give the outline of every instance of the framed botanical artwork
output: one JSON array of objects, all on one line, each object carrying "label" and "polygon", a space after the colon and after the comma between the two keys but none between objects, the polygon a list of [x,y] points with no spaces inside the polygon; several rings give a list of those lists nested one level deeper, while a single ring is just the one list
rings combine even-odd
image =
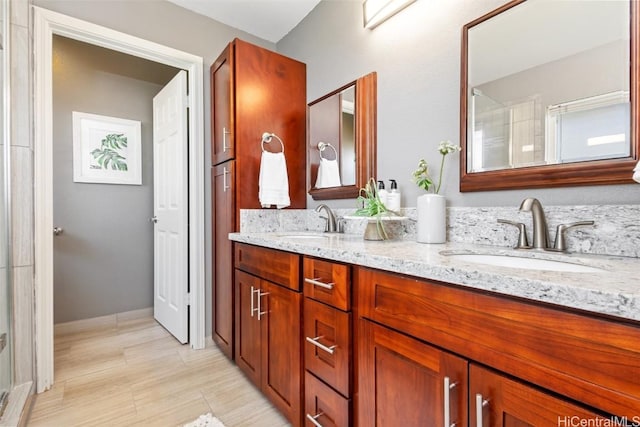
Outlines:
[{"label": "framed botanical artwork", "polygon": [[73,158],[74,182],[118,184],[141,185],[141,122],[132,120],[73,111],[72,115],[73,125]]}]

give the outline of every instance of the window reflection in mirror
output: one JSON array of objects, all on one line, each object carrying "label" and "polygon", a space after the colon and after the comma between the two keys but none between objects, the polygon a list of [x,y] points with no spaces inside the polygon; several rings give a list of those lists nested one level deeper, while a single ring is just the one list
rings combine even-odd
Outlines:
[{"label": "window reflection in mirror", "polygon": [[467,172],[479,172],[606,159],[627,158],[631,156],[630,57],[630,7],[627,1],[555,1],[527,0],[468,29],[467,52]]}]

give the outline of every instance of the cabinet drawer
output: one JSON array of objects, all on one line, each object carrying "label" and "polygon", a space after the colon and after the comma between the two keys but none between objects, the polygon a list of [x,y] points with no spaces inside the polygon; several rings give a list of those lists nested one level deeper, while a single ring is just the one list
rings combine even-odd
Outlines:
[{"label": "cabinet drawer", "polygon": [[328,261],[305,257],[303,261],[304,293],[305,296],[325,303],[345,311],[351,310],[351,271],[350,266]]},{"label": "cabinet drawer", "polygon": [[[342,427],[351,425],[350,420],[349,400],[345,398],[329,387],[307,371],[305,374],[305,426],[310,427],[316,427],[320,425],[324,427]],[[310,419],[315,419],[316,424]]]},{"label": "cabinet drawer", "polygon": [[343,312],[334,308],[304,297],[304,324],[305,368],[310,371],[333,387],[345,396],[350,397],[350,369],[352,348],[351,343],[351,314]]},{"label": "cabinet drawer", "polygon": [[637,415],[640,404],[640,325],[634,322],[618,321],[542,304],[379,271],[367,268],[359,268],[356,275],[359,315],[375,321],[547,389],[615,415]]},{"label": "cabinet drawer", "polygon": [[246,272],[265,278],[273,282],[284,286],[294,290],[300,290],[299,276],[300,266],[300,256],[295,254],[272,249],[239,243],[235,243],[235,267]]}]

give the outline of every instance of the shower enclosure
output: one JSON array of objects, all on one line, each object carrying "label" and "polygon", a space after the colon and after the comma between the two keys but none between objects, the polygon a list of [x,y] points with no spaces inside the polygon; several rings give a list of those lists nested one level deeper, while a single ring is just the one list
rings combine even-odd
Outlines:
[{"label": "shower enclosure", "polygon": [[9,204],[7,200],[8,193],[9,177],[8,163],[10,126],[9,115],[9,86],[10,82],[9,75],[9,25],[8,0],[0,0],[0,89],[0,144],[0,419],[7,405],[9,392],[12,386],[13,374],[12,370],[11,325],[11,303],[12,297],[9,276],[9,241],[8,218]]}]

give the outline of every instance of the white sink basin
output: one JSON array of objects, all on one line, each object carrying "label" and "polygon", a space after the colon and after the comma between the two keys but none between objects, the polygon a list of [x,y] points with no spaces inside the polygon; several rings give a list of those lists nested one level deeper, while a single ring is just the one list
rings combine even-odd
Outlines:
[{"label": "white sink basin", "polygon": [[284,233],[286,234],[281,234],[278,236],[279,238],[290,239],[298,240],[299,239],[305,240],[308,239],[324,239],[329,237],[328,235],[317,233],[308,233],[292,234],[288,234]]},{"label": "white sink basin", "polygon": [[473,263],[497,266],[522,269],[556,271],[561,272],[598,273],[607,271],[599,268],[566,262],[553,260],[530,258],[502,255],[480,254],[445,254],[450,258]]}]

